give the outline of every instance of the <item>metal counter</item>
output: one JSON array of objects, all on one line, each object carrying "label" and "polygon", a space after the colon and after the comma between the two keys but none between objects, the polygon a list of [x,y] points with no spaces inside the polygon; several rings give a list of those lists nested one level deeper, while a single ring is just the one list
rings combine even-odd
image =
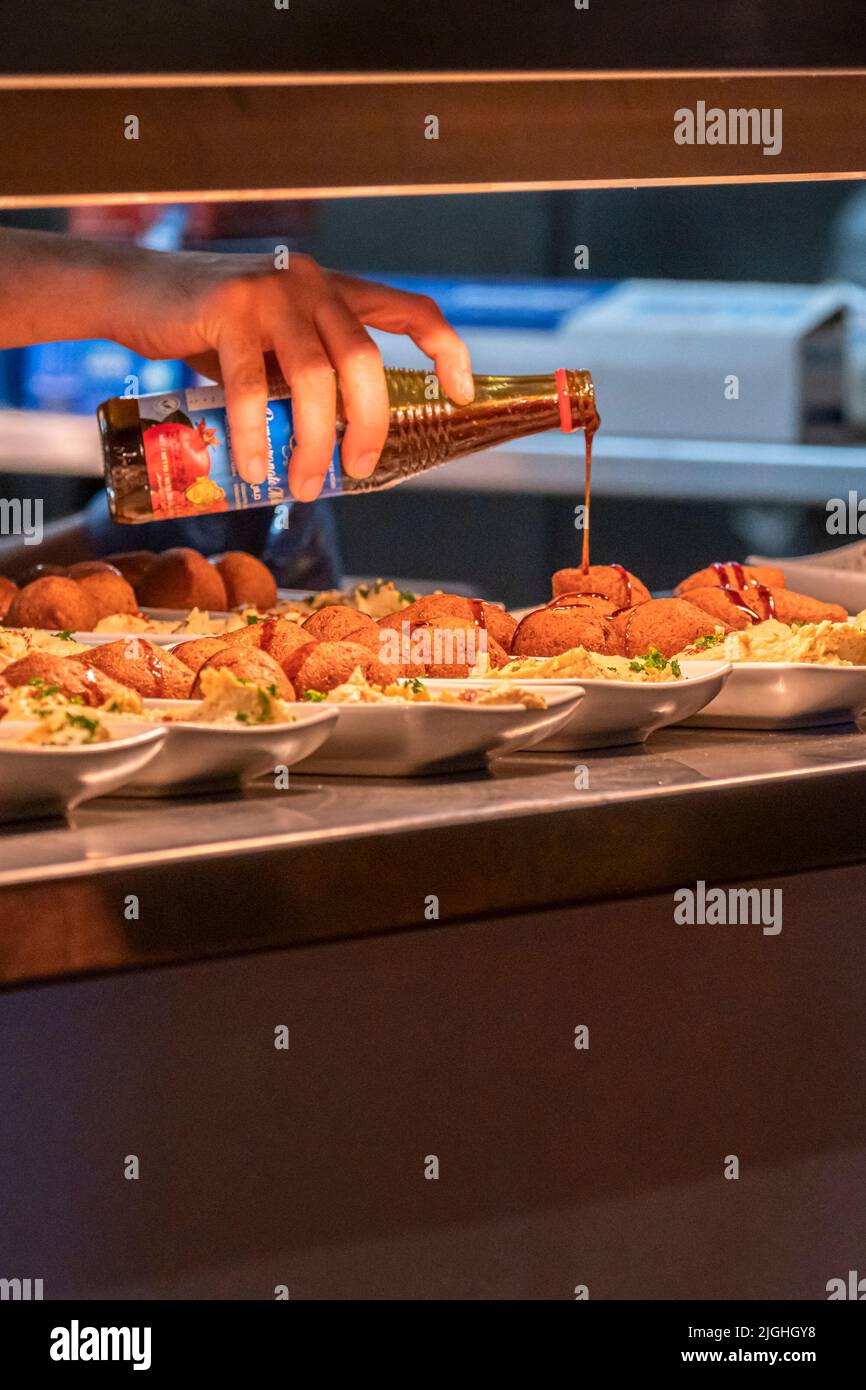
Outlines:
[{"label": "metal counter", "polygon": [[[442,924],[650,893],[696,881],[734,881],[866,861],[861,800],[866,794],[866,722],[791,732],[662,731],[644,745],[569,755],[526,753],[493,763],[489,772],[413,779],[316,778],[292,773],[289,790],[156,801],[103,799],[80,808],[67,823],[23,823],[0,830],[0,981],[9,984],[111,969],[187,961]],[[438,898],[438,918],[425,913],[429,896]]]}]

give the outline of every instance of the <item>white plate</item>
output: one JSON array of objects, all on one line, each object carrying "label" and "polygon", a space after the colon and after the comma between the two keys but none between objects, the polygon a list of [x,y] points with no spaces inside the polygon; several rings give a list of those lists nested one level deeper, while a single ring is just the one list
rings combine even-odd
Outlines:
[{"label": "white plate", "polygon": [[[160,726],[168,736],[156,758],[122,789],[122,795],[170,795],[237,786],[282,767],[288,768],[315,751],[328,737],[337,722],[337,707],[317,704],[298,704],[293,722],[255,725],[209,723],[188,721]],[[183,715],[195,712],[200,702],[180,700],[143,700],[144,707],[149,710]]]},{"label": "white plate", "polygon": [[[838,667],[799,663],[744,663],[735,663],[729,678],[719,695],[687,722],[691,725],[705,727],[767,729],[787,729],[851,721],[866,705],[866,666]],[[689,662],[691,666],[711,663]]]},{"label": "white plate", "polygon": [[[569,719],[584,693],[581,687],[546,684],[547,709],[527,709],[520,705],[498,706],[408,703],[381,705],[344,704],[331,706],[339,713],[338,722],[326,745],[298,766],[297,772],[325,775],[406,776],[484,768],[487,756],[499,756],[534,745]],[[439,681],[436,685],[458,691],[478,685],[476,681]]]},{"label": "white plate", "polygon": [[[681,664],[684,678],[679,681],[644,683],[595,679],[563,679],[555,680],[514,678],[515,684],[541,690],[551,686],[582,688],[586,696],[566,721],[535,745],[538,751],[569,751],[609,747],[642,742],[656,729],[686,719],[718,695],[731,671],[731,663],[720,661],[692,663],[684,660]],[[470,683],[489,685],[498,684],[492,679]],[[430,680],[431,687],[444,683]]]},{"label": "white plate", "polygon": [[127,782],[157,756],[166,739],[166,730],[138,720],[122,721],[108,719],[107,723],[116,736],[112,741],[77,747],[51,748],[21,746],[10,742],[35,726],[35,721],[0,721],[0,821],[62,814],[85,800],[111,792]]}]

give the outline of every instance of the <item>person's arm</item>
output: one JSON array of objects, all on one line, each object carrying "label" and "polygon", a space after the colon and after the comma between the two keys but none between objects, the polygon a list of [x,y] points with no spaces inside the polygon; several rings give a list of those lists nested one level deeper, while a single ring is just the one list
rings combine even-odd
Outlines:
[{"label": "person's arm", "polygon": [[0,348],[64,339],[110,338],[151,359],[180,358],[223,383],[237,469],[249,482],[263,482],[267,471],[265,354],[273,355],[293,394],[297,441],[288,479],[294,497],[308,502],[318,495],[327,471],[335,435],[337,385],[347,420],[340,461],[351,477],[366,477],[373,471],[385,441],[390,415],[381,355],[363,325],[409,336],[433,359],[445,392],[458,403],[469,402],[474,393],[468,350],[431,299],[323,269],[307,256],[291,253],[283,270],[267,255],[156,252],[123,244],[87,242],[53,234],[0,229]]}]

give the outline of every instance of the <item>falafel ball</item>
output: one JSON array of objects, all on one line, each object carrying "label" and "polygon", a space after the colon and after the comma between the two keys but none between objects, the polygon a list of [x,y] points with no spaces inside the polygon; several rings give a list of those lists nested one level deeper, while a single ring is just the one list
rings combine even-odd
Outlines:
[{"label": "falafel ball", "polygon": [[202,665],[219,651],[223,650],[227,646],[226,637],[207,636],[190,640],[172,648],[173,655],[196,675]]},{"label": "falafel ball", "polygon": [[348,641],[318,643],[304,654],[292,683],[300,699],[308,691],[326,693],[347,681],[358,667],[367,681],[375,685],[384,686],[390,683],[393,676],[367,647]]},{"label": "falafel ball", "polygon": [[350,633],[363,629],[379,631],[373,619],[348,605],[334,604],[325,606],[308,616],[301,626],[309,634],[317,640],[326,641],[339,641],[349,637]]},{"label": "falafel ball", "polygon": [[95,668],[88,660],[72,657],[59,657],[45,652],[33,652],[4,668],[3,676],[11,687],[33,685],[35,690],[46,687],[57,687],[60,693],[70,699],[79,699],[91,707],[97,707],[126,692],[124,687],[103,672]]},{"label": "falafel ball", "polygon": [[226,590],[221,573],[198,552],[186,547],[176,547],[164,551],[149,566],[140,582],[138,592],[142,606],[159,608],[182,609],[197,608],[212,611],[224,611],[228,608]]},{"label": "falafel ball", "polygon": [[[138,612],[139,605],[133,589],[126,579],[110,565],[105,564],[81,572],[73,573],[77,566],[71,567],[69,575],[92,600],[97,610],[97,620],[115,614],[124,613],[129,614]],[[84,562],[95,566],[96,562]]]},{"label": "falafel ball", "polygon": [[581,568],[569,568],[558,570],[552,577],[552,597],[575,593],[595,594],[611,599],[617,607],[629,607],[648,600],[651,596],[650,592],[637,576],[617,565],[590,565],[585,571]]},{"label": "falafel ball", "polygon": [[682,598],[663,598],[649,600],[620,613],[612,620],[620,634],[623,654],[628,657],[645,656],[651,647],[657,649],[666,660],[701,637],[714,633],[718,621],[702,609]]},{"label": "falafel ball", "polygon": [[517,621],[511,614],[497,604],[456,594],[438,593],[420,597],[405,608],[380,620],[379,626],[401,629],[401,622],[427,621],[452,617],[473,623],[486,630],[505,652],[509,652]]},{"label": "falafel ball", "polygon": [[558,655],[579,646],[593,652],[611,655],[623,655],[621,637],[612,619],[592,606],[572,605],[559,608],[542,608],[526,616],[518,625],[511,647],[512,656],[522,655],[548,657]]},{"label": "falafel ball", "polygon": [[62,576],[47,576],[34,581],[18,591],[13,597],[4,619],[4,624],[9,627],[31,627],[51,630],[92,631],[98,619],[97,606],[90,594],[76,581]]},{"label": "falafel ball", "polygon": [[410,660],[422,663],[429,677],[437,679],[464,679],[469,676],[478,661],[486,651],[489,669],[498,669],[508,662],[508,654],[489,630],[470,620],[451,615],[426,619],[412,624],[409,647]]},{"label": "falafel ball", "polygon": [[123,639],[93,648],[88,655],[89,664],[104,672],[117,682],[134,690],[144,698],[167,699],[189,699],[193,676],[191,670],[169,650],[157,646],[138,636],[129,636]]},{"label": "falafel ball", "polygon": [[742,565],[736,562],[728,562],[724,564],[711,565],[688,576],[676,586],[673,592],[675,596],[685,595],[692,589],[714,586],[731,587],[737,589],[742,588],[751,583],[757,583],[771,589],[784,588],[786,584],[784,572],[776,567]]},{"label": "falafel ball", "polygon": [[259,649],[227,646],[204,661],[196,674],[192,689],[193,697],[201,696],[201,677],[205,670],[227,669],[240,680],[267,688],[273,687],[280,698],[289,701],[295,700],[295,693],[290,681],[274,658]]},{"label": "falafel ball", "polygon": [[268,568],[256,557],[240,551],[228,551],[216,563],[216,568],[221,576],[225,587],[228,608],[251,606],[261,610],[271,609],[277,603],[277,588],[275,579]]},{"label": "falafel ball", "polygon": [[816,623],[827,621],[839,623],[847,621],[848,615],[847,610],[839,604],[824,602],[788,589],[771,590],[774,610],[771,615],[783,623]]},{"label": "falafel ball", "polygon": [[737,590],[721,586],[705,586],[688,590],[688,602],[700,608],[728,630],[740,630],[753,625],[756,620],[763,620],[772,615],[768,600],[769,590],[749,588]]}]

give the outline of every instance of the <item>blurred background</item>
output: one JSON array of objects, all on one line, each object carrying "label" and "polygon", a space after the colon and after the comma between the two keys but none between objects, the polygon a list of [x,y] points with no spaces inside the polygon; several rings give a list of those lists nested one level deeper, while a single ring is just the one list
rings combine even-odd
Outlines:
[{"label": "blurred background", "polygon": [[[0,224],[142,240],[152,246],[272,251],[278,243],[309,253],[325,265],[380,279],[396,279],[434,294],[471,345],[476,371],[512,372],[584,366],[596,379],[603,424],[594,474],[593,559],[625,563],[658,590],[711,559],[739,558],[751,551],[788,556],[840,544],[826,529],[826,502],[844,478],[855,489],[866,462],[866,375],[861,282],[866,283],[866,194],[857,182],[803,183],[141,207],[0,213]],[[515,605],[546,596],[551,570],[575,561],[581,546],[573,515],[582,490],[582,441],[558,434],[445,467],[417,486],[331,502],[346,573],[462,581]],[[99,488],[95,406],[137,373],[142,394],[183,383],[185,369],[174,363],[146,364],[110,344],[59,344],[0,354],[0,496],[33,495],[36,470],[47,522],[76,510]],[[392,342],[385,363],[416,365],[402,341]],[[631,302],[624,281],[664,281]],[[728,373],[738,376],[738,399],[723,394]],[[779,287],[778,294],[756,295],[753,282]],[[730,352],[732,323],[739,349]]]}]

